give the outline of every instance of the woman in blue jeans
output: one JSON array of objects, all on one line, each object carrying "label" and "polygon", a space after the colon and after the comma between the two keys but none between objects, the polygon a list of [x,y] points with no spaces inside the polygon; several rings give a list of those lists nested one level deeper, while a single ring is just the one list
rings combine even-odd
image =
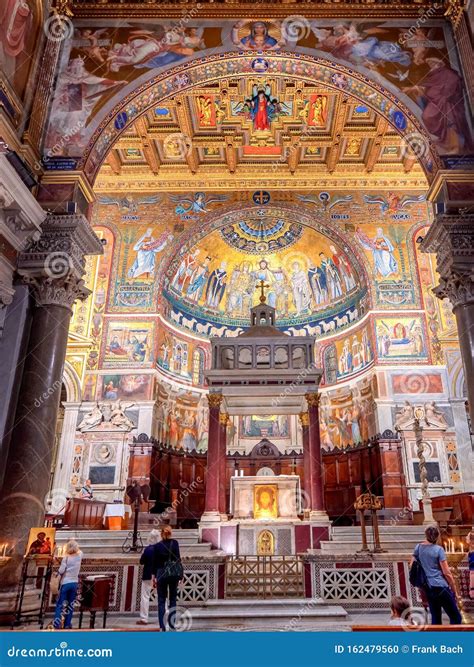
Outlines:
[{"label": "woman in blue jeans", "polygon": [[437,544],[440,533],[436,526],[428,526],[425,531],[426,540],[416,545],[411,563],[417,558],[424,570],[428,585],[424,590],[426,594],[431,615],[431,624],[436,625],[442,625],[442,610],[448,615],[451,625],[462,624],[462,617],[457,606],[455,582],[450,570],[443,547]]},{"label": "woman in blue jeans", "polygon": [[77,595],[79,579],[79,574],[82,558],[82,552],[80,551],[78,543],[74,540],[70,540],[66,546],[66,555],[62,559],[58,572],[61,577],[61,583],[55,613],[55,617],[53,625],[57,629],[61,628],[62,618],[64,614],[64,629],[71,629],[72,618],[74,609],[74,605]]},{"label": "woman in blue jeans", "polygon": [[180,551],[178,541],[171,539],[172,531],[171,527],[167,525],[162,528],[161,533],[162,541],[156,544],[154,548],[154,570],[156,573],[156,581],[158,601],[158,611],[159,623],[161,631],[166,631],[165,621],[166,601],[169,600],[168,605],[169,614],[168,619],[170,630],[175,630],[177,595],[178,590],[179,578],[167,575],[167,568],[170,562],[175,562],[180,561]]}]

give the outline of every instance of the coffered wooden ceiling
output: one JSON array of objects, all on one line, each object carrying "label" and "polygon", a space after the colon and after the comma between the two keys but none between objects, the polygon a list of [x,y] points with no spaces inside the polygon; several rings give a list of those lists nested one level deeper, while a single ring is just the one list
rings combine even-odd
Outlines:
[{"label": "coffered wooden ceiling", "polygon": [[[405,146],[399,136],[386,120],[344,93],[281,78],[259,78],[224,81],[174,97],[162,106],[151,110],[137,120],[121,137],[109,154],[96,183],[96,190],[113,190],[118,185],[147,190],[174,189],[188,189],[192,185],[211,188],[258,187],[263,180],[282,189],[314,187],[315,180],[325,179],[328,185],[352,188],[364,181],[368,186],[426,188],[426,181],[415,155]],[[260,118],[255,118],[259,100],[263,100]]]}]

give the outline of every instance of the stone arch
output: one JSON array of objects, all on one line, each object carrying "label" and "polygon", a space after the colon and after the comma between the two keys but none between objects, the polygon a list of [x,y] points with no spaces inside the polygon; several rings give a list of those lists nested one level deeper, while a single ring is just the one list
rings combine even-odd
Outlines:
[{"label": "stone arch", "polygon": [[68,403],[81,402],[82,396],[81,381],[76,371],[70,362],[66,360],[64,365],[63,374],[63,382],[66,389]]},{"label": "stone arch", "polygon": [[416,114],[390,90],[366,75],[353,68],[324,58],[301,53],[285,52],[276,52],[256,58],[254,54],[235,52],[217,53],[193,60],[167,70],[136,86],[122,99],[118,98],[113,109],[108,104],[91,125],[92,134],[78,166],[93,183],[106,155],[124,131],[144,113],[177,94],[187,92],[198,86],[235,76],[250,77],[264,73],[270,76],[296,79],[300,81],[325,85],[328,89],[345,92],[347,96],[368,106],[387,120],[408,145],[423,144],[423,151],[417,150],[418,158],[428,180],[432,181],[436,168],[441,168],[441,161],[431,140]]}]

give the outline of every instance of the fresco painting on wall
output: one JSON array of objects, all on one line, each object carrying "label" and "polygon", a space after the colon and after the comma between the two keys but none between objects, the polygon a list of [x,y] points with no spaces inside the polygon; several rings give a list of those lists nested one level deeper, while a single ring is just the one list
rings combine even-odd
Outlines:
[{"label": "fresco painting on wall", "polygon": [[391,317],[376,319],[374,320],[377,345],[377,353],[379,360],[390,359],[401,359],[426,360],[428,355],[425,337],[424,326],[421,317],[404,317]]},{"label": "fresco painting on wall", "polygon": [[350,445],[359,444],[366,441],[376,433],[375,405],[373,389],[370,378],[365,378],[356,384],[352,384],[341,389],[321,393],[320,406],[320,429],[322,446],[327,449],[337,448],[345,448]]},{"label": "fresco painting on wall", "polygon": [[323,353],[323,361],[324,375],[326,383],[331,383],[345,378],[361,371],[374,362],[374,355],[368,327],[366,326],[347,336],[339,339],[324,348]]},{"label": "fresco painting on wall", "polygon": [[19,97],[23,97],[34,54],[34,46],[36,34],[35,25],[35,9],[36,3],[32,0],[3,0],[0,4],[0,66],[10,84],[14,89]]},{"label": "fresco painting on wall", "polygon": [[239,433],[241,438],[266,438],[270,439],[281,438],[288,438],[290,434],[288,415],[247,415],[239,417]]},{"label": "fresco painting on wall", "polygon": [[124,321],[109,321],[107,329],[104,359],[104,366],[110,366],[125,365],[129,366],[140,365],[145,365],[152,362],[153,342],[153,333],[154,329],[153,322],[139,321],[133,319]]},{"label": "fresco painting on wall", "polygon": [[[411,237],[411,225],[402,223],[382,224],[378,225],[376,220],[375,226],[366,231],[362,225],[356,225],[354,237],[364,250],[370,261],[376,300],[379,305],[387,307],[413,306],[418,304],[419,300],[416,293],[416,277],[411,259],[413,253]],[[364,200],[370,210],[370,205],[376,202],[380,204],[383,216],[384,197],[370,197],[364,196]]]},{"label": "fresco painting on wall", "polygon": [[99,391],[98,399],[107,400],[117,400],[131,398],[138,400],[146,400],[150,398],[152,390],[153,376],[143,374],[139,375],[131,374],[122,375],[117,374],[113,375],[107,375],[101,376],[101,385]]}]

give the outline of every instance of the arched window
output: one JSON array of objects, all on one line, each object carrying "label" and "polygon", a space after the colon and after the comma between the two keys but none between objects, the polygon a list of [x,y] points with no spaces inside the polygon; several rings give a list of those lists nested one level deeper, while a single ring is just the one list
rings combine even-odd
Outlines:
[{"label": "arched window", "polygon": [[205,359],[203,349],[198,348],[194,351],[193,358],[193,384],[198,385],[204,385],[204,363]]}]

